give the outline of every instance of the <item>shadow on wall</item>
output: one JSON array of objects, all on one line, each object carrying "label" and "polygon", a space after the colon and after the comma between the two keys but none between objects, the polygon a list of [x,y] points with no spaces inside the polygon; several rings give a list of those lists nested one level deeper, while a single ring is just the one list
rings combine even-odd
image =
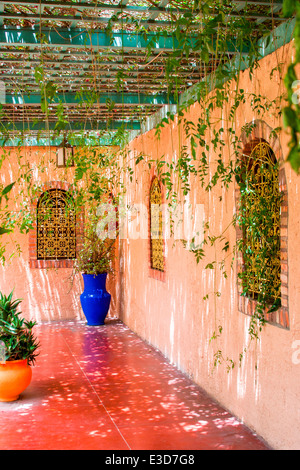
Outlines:
[{"label": "shadow on wall", "polygon": [[22,254],[17,256],[3,266],[1,266],[1,278],[0,291],[6,294],[14,290],[14,298],[21,298],[22,302],[21,307],[24,317],[39,322],[48,321],[71,320],[80,320],[84,318],[80,303],[80,295],[82,291],[82,283],[81,276],[77,275],[71,284],[71,279],[72,269],[68,268],[64,269],[30,269],[28,261]]}]

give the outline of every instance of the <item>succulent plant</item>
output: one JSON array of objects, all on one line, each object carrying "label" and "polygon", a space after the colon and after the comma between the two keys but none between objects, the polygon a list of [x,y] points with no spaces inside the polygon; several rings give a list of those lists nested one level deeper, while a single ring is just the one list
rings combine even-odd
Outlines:
[{"label": "succulent plant", "polygon": [[8,361],[27,359],[29,365],[33,365],[37,355],[37,350],[39,346],[37,339],[34,335],[32,330],[36,323],[36,322],[26,320],[19,316],[21,312],[17,312],[17,309],[22,300],[20,299],[12,300],[13,291],[7,296],[1,293],[0,294],[0,340],[5,344],[5,360]]}]

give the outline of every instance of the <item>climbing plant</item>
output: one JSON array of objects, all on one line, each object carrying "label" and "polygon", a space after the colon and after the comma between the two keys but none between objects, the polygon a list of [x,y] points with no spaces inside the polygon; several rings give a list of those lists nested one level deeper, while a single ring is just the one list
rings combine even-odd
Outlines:
[{"label": "climbing plant", "polygon": [[[287,159],[290,163],[293,169],[298,173],[300,169],[300,77],[299,73],[300,55],[300,3],[296,0],[284,0],[283,5],[283,13],[287,16],[295,15],[296,19],[294,34],[295,54],[294,58],[288,68],[284,81],[287,91],[287,106],[284,107],[283,112],[283,118],[285,127],[290,131],[289,153]],[[298,66],[298,74],[297,71],[297,64]]]},{"label": "climbing plant", "polygon": [[[277,115],[278,131],[281,125],[281,114],[285,96],[280,89],[276,99],[270,100],[259,93],[250,92],[240,87],[240,72],[247,69],[250,80],[254,80],[261,56],[260,38],[264,40],[266,48],[272,41],[270,30],[273,25],[272,21],[266,24],[250,21],[247,15],[253,6],[247,2],[239,15],[231,15],[235,7],[234,2],[229,1],[173,0],[168,3],[180,12],[172,17],[170,30],[166,31],[159,27],[154,31],[149,31],[143,24],[144,17],[124,16],[122,9],[109,20],[105,30],[112,45],[115,32],[121,30],[140,32],[145,40],[145,59],[150,63],[159,60],[159,54],[152,59],[152,53],[161,38],[172,38],[173,48],[169,53],[152,94],[161,92],[167,82],[167,96],[176,103],[176,112],[170,111],[157,126],[155,135],[158,140],[164,127],[175,121],[179,130],[178,138],[174,140],[174,154],[170,159],[163,154],[152,160],[146,153],[133,157],[126,149],[128,133],[125,124],[114,133],[114,143],[123,150],[101,151],[101,141],[107,137],[116,108],[113,96],[106,99],[105,105],[109,116],[105,129],[100,129],[93,133],[88,133],[85,124],[92,118],[96,105],[100,103],[101,92],[98,85],[97,67],[85,80],[76,95],[79,107],[86,118],[80,129],[71,131],[67,108],[58,87],[46,73],[44,57],[47,53],[47,37],[41,36],[44,50],[40,62],[35,67],[35,80],[41,94],[41,107],[49,126],[51,106],[55,103],[55,127],[47,136],[58,139],[67,134],[69,142],[77,145],[78,149],[75,156],[74,184],[77,207],[88,206],[94,210],[106,193],[112,191],[117,198],[126,192],[127,181],[133,181],[135,166],[144,164],[147,171],[154,166],[164,188],[171,213],[173,206],[185,200],[195,185],[207,194],[216,194],[220,199],[223,191],[231,190],[234,183],[240,186],[241,202],[245,203],[254,187],[245,183],[240,157],[242,150],[236,117],[240,108],[247,103],[251,107],[253,115],[262,119],[266,115]],[[270,232],[271,219],[266,218],[267,206],[262,198],[261,209],[253,216],[243,209],[243,204],[238,215],[233,214],[231,222],[219,233],[215,233],[213,225],[205,221],[203,242],[199,245],[193,240],[181,239],[182,244],[194,255],[197,263],[203,262],[204,269],[212,270],[214,275],[214,288],[212,294],[215,299],[221,295],[217,287],[217,275],[228,277],[228,261],[234,262],[238,250],[244,249],[245,258],[248,250],[238,244],[233,246],[229,244],[229,233],[232,228],[238,226],[243,230],[246,226],[255,228],[258,220],[265,219],[264,232]],[[300,9],[298,0],[284,0],[283,14],[297,17],[294,34],[296,55],[286,74],[287,104],[283,110],[283,123],[289,129],[291,138],[288,160],[296,171],[300,169],[299,146],[300,137],[299,116],[299,95],[295,89],[297,81],[297,67],[300,55]],[[250,320],[249,333],[251,339],[256,338],[265,323],[264,312],[266,307],[276,309],[279,305],[270,294],[270,281],[261,286],[255,313]],[[182,61],[195,61],[201,72],[201,80],[186,93],[182,94],[183,79],[179,73]],[[133,56],[130,69],[119,68],[116,78],[117,90],[125,94],[131,71],[139,68],[138,60]],[[224,330],[218,319],[215,306],[215,330],[210,337],[217,341]],[[188,118],[188,109],[196,101],[200,109],[197,122]],[[3,233],[11,230],[14,225],[4,215],[2,229]],[[244,295],[249,295],[249,286],[245,275],[240,274]],[[266,253],[262,249],[256,262],[257,266],[265,266]],[[101,55],[97,55],[87,47],[87,52],[94,64],[101,60]],[[6,200],[13,186],[2,187],[2,203]],[[218,349],[215,356],[216,365],[223,360],[223,353]],[[230,370],[237,362],[227,357],[226,361]],[[23,192],[25,202],[32,195],[32,189],[29,193]],[[29,217],[20,230],[30,227]],[[15,181],[24,181],[22,170]],[[32,188],[32,181],[29,174],[25,173]],[[265,234],[255,233],[255,238],[260,238]],[[208,300],[212,293],[207,293],[203,300]],[[158,2],[148,2],[157,8]],[[136,109],[143,110],[139,102]],[[87,28],[87,35],[93,32]],[[251,132],[251,125],[246,132]]]},{"label": "climbing plant", "polygon": [[[192,179],[203,187],[205,191],[210,192],[219,185],[228,190],[234,180],[239,185],[243,203],[254,189],[241,178],[240,156],[242,149],[236,130],[235,118],[238,108],[245,103],[250,103],[254,115],[262,119],[266,113],[281,116],[282,103],[284,98],[283,94],[279,94],[275,100],[271,101],[264,96],[251,93],[239,88],[239,79],[240,67],[232,68],[220,65],[194,88],[193,98],[180,107],[177,115],[178,125],[182,130],[180,137],[183,143],[179,142],[177,158],[167,162],[163,157],[155,167],[167,189],[167,197],[171,204],[188,194]],[[272,255],[268,251],[270,246],[278,253],[278,234],[271,235],[274,222],[273,214],[271,214],[266,199],[260,197],[260,210],[249,218],[249,213],[243,211],[238,218],[234,217],[231,223],[222,234],[212,234],[208,223],[206,223],[205,239],[201,246],[189,245],[190,249],[194,254],[198,263],[205,257],[205,246],[214,246],[221,243],[221,249],[227,258],[229,250],[234,257],[240,246],[230,247],[226,235],[231,225],[239,225],[242,229],[247,225],[254,233],[255,240],[268,239],[267,248],[257,253],[255,275],[261,279],[265,278],[262,273],[266,266],[266,259],[272,259]],[[265,311],[272,312],[280,307],[280,295],[275,294],[271,277],[261,285],[256,297],[256,309],[250,320],[249,333],[250,341],[257,339],[265,323]],[[252,78],[260,58],[260,52],[255,43],[248,40],[252,36],[251,25],[245,24],[241,29],[240,39],[249,46],[248,63],[249,76]],[[185,111],[196,99],[201,106],[202,112],[196,122],[187,121]],[[222,275],[227,276],[224,259],[218,261],[216,256],[212,261],[206,264],[205,269],[212,269],[216,274],[216,269],[220,268]],[[251,290],[247,273],[239,273],[244,288],[243,295],[249,295]],[[170,120],[174,120],[175,116],[170,114],[158,125],[156,134],[159,139],[162,129]],[[229,162],[224,160],[223,150],[228,140],[231,146]],[[223,327],[217,324],[211,339],[216,339],[220,337]],[[219,349],[215,355],[215,365],[225,358]],[[288,123],[295,129],[298,128],[296,113],[289,113],[295,118]],[[242,247],[246,266],[250,247]],[[272,204],[278,204],[281,195],[274,192]],[[208,30],[216,26],[215,20],[208,20],[206,23]],[[232,369],[236,362],[227,357],[228,370]],[[218,32],[220,51],[224,46],[222,34]],[[226,104],[228,106],[227,123],[222,111]],[[261,232],[257,233],[257,225],[262,219]],[[293,134],[296,148],[299,144],[299,138]],[[213,296],[220,296],[220,292],[214,287]],[[296,170],[297,168],[290,155],[288,159]],[[287,121],[289,111],[285,109],[285,124]],[[215,9],[225,6],[214,3]],[[288,73],[296,69],[293,63]],[[245,352],[246,347],[239,357],[240,362]],[[216,158],[212,161],[210,156],[212,152]],[[219,11],[221,17],[225,10]],[[277,132],[281,129],[278,122]],[[277,289],[281,289],[279,280]],[[248,128],[249,135],[252,128]],[[182,241],[186,247],[186,240]],[[204,298],[209,298],[209,293]]]}]

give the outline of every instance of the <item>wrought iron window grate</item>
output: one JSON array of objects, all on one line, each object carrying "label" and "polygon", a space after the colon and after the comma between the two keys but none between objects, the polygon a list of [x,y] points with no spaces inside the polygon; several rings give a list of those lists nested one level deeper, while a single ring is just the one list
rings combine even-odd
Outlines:
[{"label": "wrought iron window grate", "polygon": [[275,155],[270,146],[265,142],[260,142],[253,149],[245,164],[244,186],[241,196],[241,200],[243,231],[243,258],[244,268],[243,279],[245,293],[256,299],[263,292],[269,296],[268,302],[280,301],[281,271],[280,229],[281,197],[279,186],[279,170]]},{"label": "wrought iron window grate", "polygon": [[155,178],[152,183],[150,191],[150,232],[151,264],[151,268],[161,271],[164,271],[163,238],[163,231],[162,208],[162,196],[158,178]]},{"label": "wrought iron window grate", "polygon": [[59,189],[51,189],[42,194],[39,200],[37,210],[37,259],[72,259],[76,258],[76,219],[73,199],[67,191]]}]

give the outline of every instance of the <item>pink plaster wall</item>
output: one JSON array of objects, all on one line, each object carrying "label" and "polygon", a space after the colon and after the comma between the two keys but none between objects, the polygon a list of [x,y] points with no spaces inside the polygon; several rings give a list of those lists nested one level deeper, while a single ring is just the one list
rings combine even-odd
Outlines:
[{"label": "pink plaster wall", "polygon": [[[34,251],[35,247],[31,247],[30,235],[16,232],[12,235],[3,235],[1,240],[6,245],[6,262],[4,266],[0,265],[0,290],[7,295],[14,288],[14,297],[23,299],[21,306],[24,317],[40,322],[47,321],[72,320],[85,320],[81,307],[79,297],[83,290],[83,282],[80,274],[75,276],[72,283],[72,267],[46,268],[30,268],[30,249]],[[0,182],[6,185],[18,178],[18,170],[21,165],[33,172],[32,184],[42,185],[53,182],[72,184],[74,173],[74,168],[56,168],[56,147],[23,147],[19,149],[6,147],[0,151],[6,155],[1,168]],[[10,206],[12,210],[16,210],[15,203],[22,206],[22,199],[19,195],[22,190],[22,185],[15,185],[10,196]],[[115,283],[108,279],[107,286],[113,297],[108,317],[114,317],[116,308]],[[18,245],[20,249],[20,254],[16,253]],[[9,259],[14,252],[13,258]]]},{"label": "pink plaster wall", "polygon": [[[300,369],[300,322],[299,307],[300,303],[299,232],[300,227],[299,198],[299,177],[285,164],[288,189],[289,214],[288,239],[289,261],[289,330],[269,325],[263,330],[259,343],[252,345],[240,367],[236,367],[228,373],[225,361],[214,370],[213,366],[214,354],[220,348],[224,357],[236,360],[248,341],[247,330],[250,318],[237,310],[236,264],[230,269],[231,258],[227,260],[228,279],[224,279],[218,271],[204,269],[206,264],[216,258],[213,250],[208,251],[205,260],[197,265],[193,256],[178,242],[173,247],[173,240],[165,240],[166,274],[158,280],[149,271],[149,242],[146,238],[120,240],[120,263],[116,280],[108,282],[108,289],[113,295],[110,316],[120,315],[121,319],[143,338],[159,349],[177,366],[277,449],[299,449],[300,395],[299,387]],[[0,289],[8,293],[14,288],[16,296],[23,298],[22,309],[26,317],[40,321],[73,319],[83,319],[79,298],[82,288],[81,278],[77,277],[71,291],[69,283],[70,269],[29,269],[28,235],[20,235],[15,239],[20,245],[23,256],[13,258],[10,263],[0,267]],[[235,210],[235,194],[233,185],[229,191],[216,190],[206,194],[193,180],[190,201],[204,205],[206,218],[210,220],[212,234],[220,233],[229,223]],[[251,92],[265,94],[273,100],[284,88],[276,71],[271,81],[268,77],[274,66],[290,57],[290,45],[262,60],[254,82],[250,82],[247,72],[241,74],[239,86]],[[178,152],[178,142],[181,131],[175,122],[162,129],[160,141],[155,138],[153,130],[132,141],[128,149],[134,154],[142,152],[155,160],[162,156],[170,161]],[[35,148],[22,148],[23,156],[33,170],[34,181],[72,181],[72,170],[55,169],[52,162],[55,157],[55,149]],[[131,185],[128,181],[127,203],[147,203],[151,177],[153,177],[141,163],[135,170],[135,177]],[[11,149],[10,158],[3,163],[0,178],[5,184],[13,180],[17,161],[15,150]],[[236,129],[239,136],[243,125],[261,117],[246,105],[239,109],[236,118]],[[272,129],[281,124],[280,116],[271,114],[262,117]],[[194,103],[186,117],[196,122],[200,111],[199,106]],[[283,155],[287,154],[288,136],[283,132],[279,134]],[[235,229],[231,229],[226,235],[232,249],[236,239]],[[208,342],[219,325],[223,327],[222,335],[216,340]],[[215,289],[223,293],[220,297],[211,296],[204,302],[203,297]],[[49,162],[44,173],[38,164],[41,159]],[[7,235],[8,253],[13,251],[13,244]],[[224,157],[228,157],[228,150],[224,149]],[[217,250],[217,260],[222,254]],[[17,186],[14,190],[18,194]]]},{"label": "pink plaster wall", "polygon": [[[290,330],[267,324],[261,334],[260,341],[251,345],[239,368],[238,363],[239,355],[248,344],[248,329],[250,317],[238,312],[238,301],[236,263],[230,269],[231,257],[226,261],[228,276],[227,280],[216,270],[204,269],[208,262],[224,258],[219,248],[214,253],[213,249],[208,250],[205,259],[197,265],[192,254],[187,252],[179,242],[173,246],[173,239],[165,239],[166,274],[164,280],[153,279],[149,274],[149,241],[145,239],[125,239],[121,245],[121,268],[120,273],[121,317],[125,323],[139,335],[153,345],[215,398],[266,440],[275,449],[300,449],[300,443],[300,356],[297,352],[300,348],[300,285],[299,240],[300,220],[299,203],[300,179],[291,169],[289,165],[285,164],[289,206],[288,239],[289,267],[288,277]],[[221,233],[230,222],[235,211],[235,189],[233,183],[227,192],[218,188],[208,194],[196,182],[192,182],[190,201],[204,205],[206,219],[210,220],[211,232],[215,235]],[[259,69],[255,73],[255,78],[251,83],[247,72],[241,73],[239,86],[249,92],[260,93],[274,100],[284,89],[277,71],[270,80],[270,71],[280,62],[288,62],[291,55],[291,44],[261,60]],[[152,159],[157,159],[162,156],[169,161],[176,156],[180,131],[175,121],[162,130],[160,140],[156,139],[154,129],[132,141],[129,148],[132,156],[142,153]],[[128,184],[128,202],[141,204],[147,201],[151,175],[142,163],[136,167],[132,185]],[[274,129],[281,125],[281,117],[276,113],[268,113],[263,116],[253,112],[247,104],[239,108],[236,117],[236,135],[241,135],[243,125],[255,119],[262,119]],[[186,119],[196,122],[201,111],[197,103],[191,106]],[[287,154],[288,136],[282,131],[279,136],[284,158]],[[236,240],[236,230],[232,227],[226,234],[231,250]],[[220,349],[225,360],[217,368],[213,367],[214,355]],[[209,343],[210,338],[220,324],[223,329],[221,336]],[[229,373],[226,368],[226,357],[238,362]],[[204,295],[216,290],[222,292],[220,297],[210,295],[208,300],[203,300]],[[228,160],[229,152],[225,147],[224,158]],[[212,150],[210,156],[212,162],[214,157]]]}]

